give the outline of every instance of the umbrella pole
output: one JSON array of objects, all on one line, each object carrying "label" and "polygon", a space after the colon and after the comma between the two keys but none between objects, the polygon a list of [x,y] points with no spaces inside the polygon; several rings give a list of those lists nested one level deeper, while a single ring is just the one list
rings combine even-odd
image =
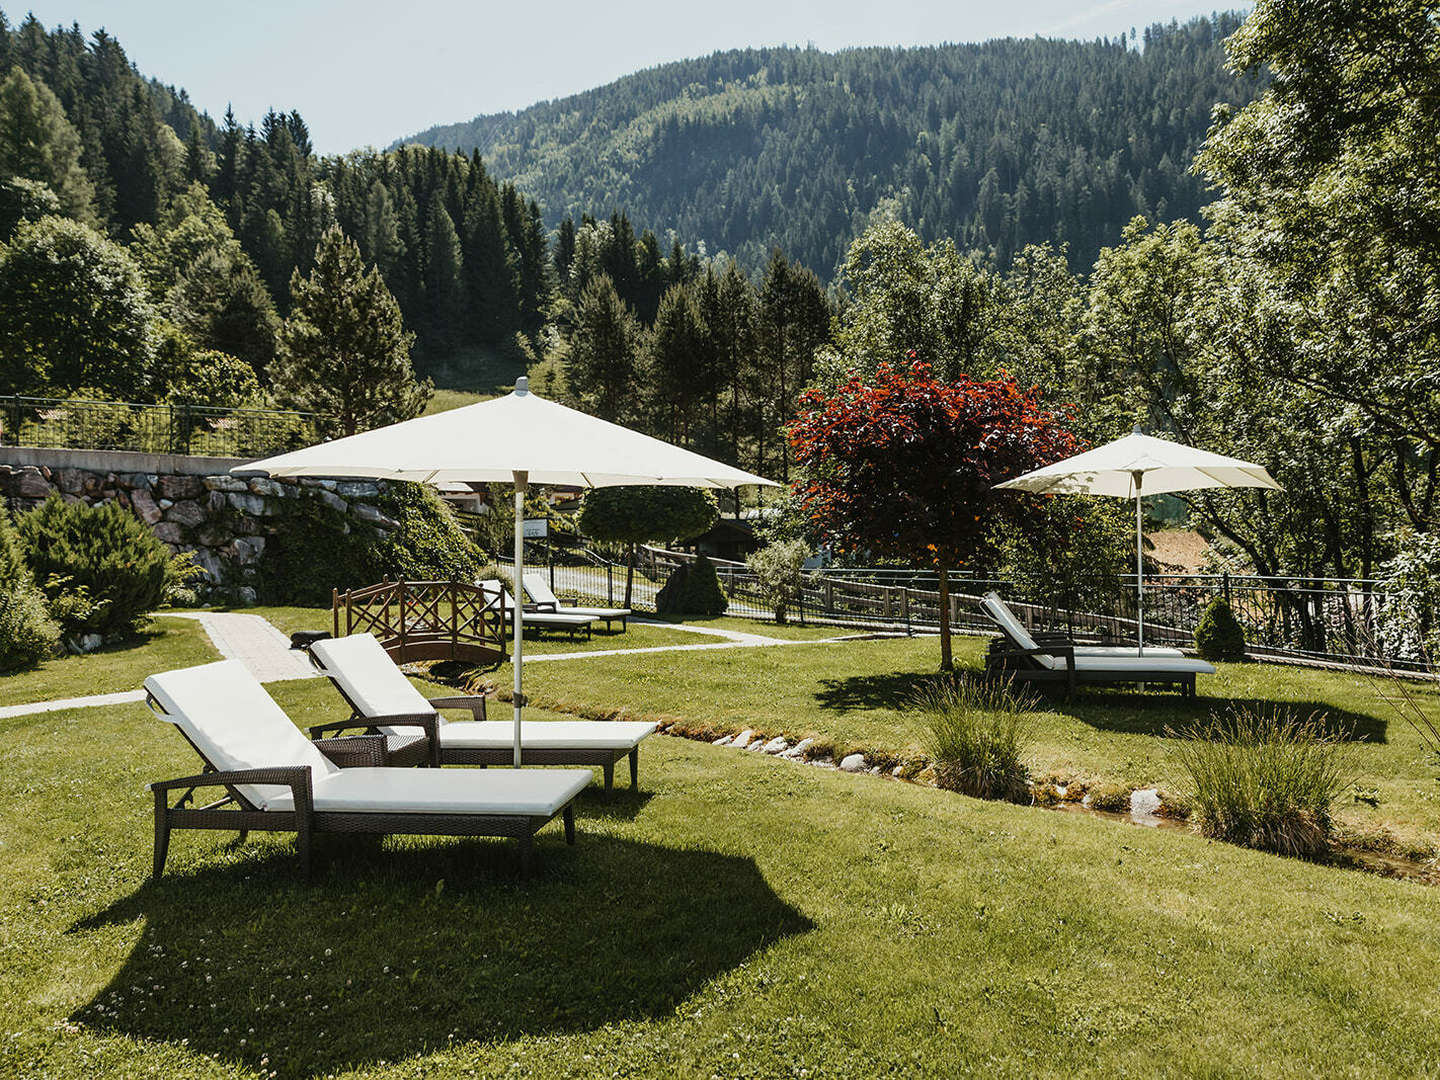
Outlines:
[{"label": "umbrella pole", "polygon": [[1142,492],[1143,472],[1137,471],[1133,473],[1135,489],[1137,554],[1136,559],[1137,589],[1137,631],[1138,653],[1143,656],[1144,638],[1144,626],[1143,551],[1143,497]]},{"label": "umbrella pole", "polygon": [[514,471],[514,572],[512,584],[514,607],[513,634],[513,765],[518,768],[522,763],[522,711],[524,703],[522,668],[523,640],[523,548],[524,500],[528,484],[528,471]]}]

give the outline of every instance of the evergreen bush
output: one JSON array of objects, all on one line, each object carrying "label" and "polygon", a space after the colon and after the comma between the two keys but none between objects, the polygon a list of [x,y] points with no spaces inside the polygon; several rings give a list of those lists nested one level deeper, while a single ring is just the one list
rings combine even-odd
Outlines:
[{"label": "evergreen bush", "polygon": [[2,500],[0,500],[0,672],[31,665],[56,650],[59,640],[59,628],[48,612],[44,598],[36,586],[31,572],[24,559],[22,547]]},{"label": "evergreen bush", "polygon": [[1245,659],[1245,644],[1244,633],[1229,604],[1223,597],[1215,597],[1206,608],[1194,632],[1194,638],[1199,656],[1210,661],[1241,661]]},{"label": "evergreen bush", "polygon": [[36,509],[20,518],[17,527],[25,545],[27,559],[66,635],[96,634],[110,638],[132,634],[161,602],[175,572],[170,550],[139,520],[114,501],[91,507],[53,495]]},{"label": "evergreen bush", "polygon": [[728,607],[728,600],[721,587],[713,565],[704,555],[698,555],[685,578],[681,598],[681,609],[685,614],[708,615],[714,616],[724,614]]},{"label": "evergreen bush", "polygon": [[804,563],[810,555],[810,546],[801,539],[776,540],[747,558],[747,568],[755,575],[757,588],[773,610],[776,624],[786,623],[790,607],[800,599],[802,592]]}]

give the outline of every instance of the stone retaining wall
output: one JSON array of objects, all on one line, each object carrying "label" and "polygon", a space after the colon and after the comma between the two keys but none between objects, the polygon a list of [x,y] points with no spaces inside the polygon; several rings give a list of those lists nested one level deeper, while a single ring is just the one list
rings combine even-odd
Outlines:
[{"label": "stone retaining wall", "polygon": [[[173,552],[191,551],[207,575],[195,585],[205,599],[254,604],[259,567],[269,539],[276,534],[289,502],[307,494],[350,521],[373,528],[381,539],[398,525],[370,501],[380,494],[380,484],[367,481],[241,479],[228,474],[229,460],[215,459],[217,470],[212,476],[189,470],[204,469],[204,459],[186,459],[183,472],[98,471],[65,463],[64,452],[54,452],[57,459],[48,464],[0,464],[0,492],[14,512],[24,512],[58,491],[65,500],[93,505],[114,500],[134,512]],[[130,464],[118,453],[108,462],[87,460],[85,464]]]}]

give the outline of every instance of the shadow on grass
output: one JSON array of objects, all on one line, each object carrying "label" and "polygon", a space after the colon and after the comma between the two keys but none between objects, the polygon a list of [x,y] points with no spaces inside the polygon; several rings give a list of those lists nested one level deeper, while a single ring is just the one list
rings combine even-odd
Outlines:
[{"label": "shadow on grass", "polygon": [[309,1075],[424,1054],[456,1041],[502,1041],[526,1035],[590,1030],[614,1021],[663,1016],[711,979],[777,941],[813,928],[807,919],[775,895],[750,859],[697,850],[678,850],[582,833],[574,849],[541,843],[538,874],[518,880],[513,846],[484,841],[377,843],[333,837],[318,846],[315,882],[302,883],[286,843],[242,862],[150,883],[70,930],[81,935],[142,918],[145,929],[123,968],[72,1019],[98,1030],[177,1043],[237,1064],[286,1076]]},{"label": "shadow on grass", "polygon": [[842,712],[876,709],[903,709],[918,689],[940,679],[938,673],[897,672],[821,679],[815,697],[820,707]]},{"label": "shadow on grass", "polygon": [[[1253,698],[1182,697],[1170,691],[1111,690],[1082,686],[1069,703],[1052,691],[1038,694],[1038,708],[1066,715],[1101,730],[1136,734],[1163,735],[1167,728],[1183,733],[1209,722],[1213,716],[1231,706],[1265,712],[1282,709],[1299,719],[1324,716],[1324,727],[1331,735],[1348,741],[1387,742],[1387,719],[1324,702]],[[815,696],[820,707],[842,712],[882,709],[903,709],[918,689],[941,678],[937,673],[896,672],[822,679]]]},{"label": "shadow on grass", "polygon": [[1327,702],[1238,697],[1233,698],[1203,697],[1184,699],[1174,694],[1083,689],[1069,703],[1044,699],[1042,707],[1071,716],[1099,730],[1162,736],[1168,728],[1182,734],[1203,726],[1232,707],[1267,714],[1280,710],[1302,721],[1314,716],[1328,734],[1344,741],[1383,743],[1387,741],[1388,722],[1384,718],[1343,708]]}]

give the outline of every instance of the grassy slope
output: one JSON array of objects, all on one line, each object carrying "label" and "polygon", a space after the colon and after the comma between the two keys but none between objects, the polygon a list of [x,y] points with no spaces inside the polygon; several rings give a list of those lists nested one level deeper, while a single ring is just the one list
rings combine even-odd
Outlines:
[{"label": "grassy slope", "polygon": [[[13,749],[0,776],[0,834],[8,869],[0,879],[1,1007],[0,1074],[68,1077],[316,1075],[717,1076],[1356,1074],[1423,1074],[1440,1055],[1431,999],[1440,952],[1440,893],[1421,887],[1262,855],[1196,839],[999,804],[661,738],[647,746],[640,797],[590,791],[581,804],[578,846],[567,851],[553,827],[541,836],[541,874],[517,883],[513,849],[487,841],[326,841],[314,883],[297,880],[288,837],[255,837],[237,849],[205,834],[178,834],[166,880],[147,885],[150,810],[141,782],[192,768],[193,754],[139,705],[9,721]],[[333,708],[332,690],[318,682],[279,684],[275,693],[299,719]]]},{"label": "grassy slope", "polygon": [[134,642],[107,647],[93,654],[63,657],[45,661],[36,668],[0,676],[0,706],[139,689],[147,676],[156,671],[204,663],[219,658],[204,631],[194,620],[161,616]]},{"label": "grassy slope", "polygon": [[[763,663],[749,650],[611,658],[603,664],[558,662],[538,668],[526,686],[533,700],[566,708],[624,708],[633,713],[678,716],[732,730],[750,726],[768,734],[815,735],[835,744],[839,752],[851,747],[913,755],[923,748],[924,734],[899,707],[908,693],[935,669],[938,648],[933,638],[765,649]],[[1222,665],[1218,675],[1200,680],[1198,699],[1187,702],[1172,694],[1082,691],[1072,705],[1053,704],[1036,715],[1030,761],[1035,770],[1131,783],[1175,786],[1166,727],[1182,730],[1236,699],[1289,707],[1305,716],[1318,710],[1364,739],[1353,746],[1353,771],[1361,786],[1378,788],[1379,806],[1355,802],[1341,807],[1343,820],[1354,827],[1390,826],[1408,840],[1440,834],[1440,783],[1414,731],[1379,702],[1374,684],[1363,677],[1272,665]],[[957,662],[979,666],[982,646],[979,639],[958,638]],[[1417,690],[1434,715],[1440,715],[1440,695]]]}]

